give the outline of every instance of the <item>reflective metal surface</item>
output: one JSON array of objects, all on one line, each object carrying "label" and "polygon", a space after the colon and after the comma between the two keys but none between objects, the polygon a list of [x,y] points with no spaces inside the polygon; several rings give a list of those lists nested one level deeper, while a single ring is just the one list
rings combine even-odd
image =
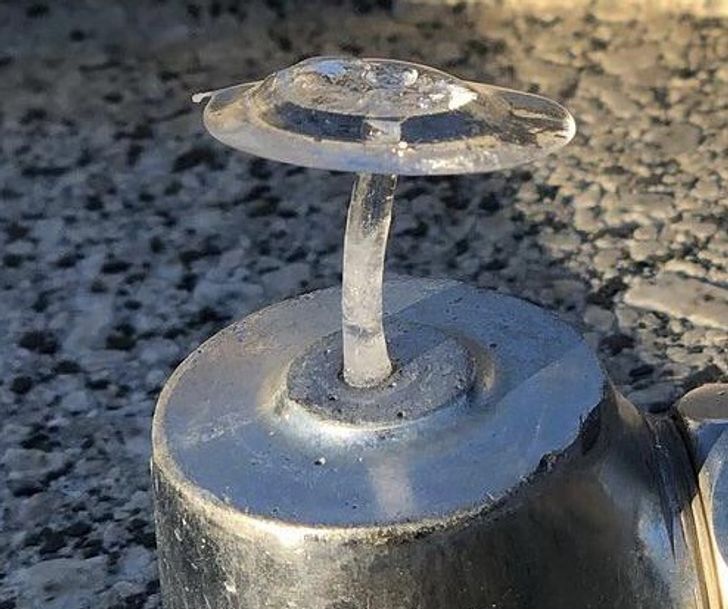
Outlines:
[{"label": "reflective metal surface", "polygon": [[551,314],[521,301],[450,282],[402,279],[385,287],[386,323],[404,330],[393,333],[393,353],[414,376],[438,369],[406,345],[406,328],[413,323],[436,329],[429,336],[433,350],[465,349],[473,371],[459,379],[445,371],[436,403],[419,403],[402,417],[396,403],[403,395],[386,388],[357,416],[345,418],[337,410],[336,378],[306,384],[305,359],[319,357],[312,374],[329,374],[324,354],[338,327],[338,289],[319,292],[258,312],[215,336],[183,363],[165,388],[155,416],[153,460],[162,587],[167,608],[436,609],[678,608],[714,607],[715,581],[704,579],[697,531],[702,525],[689,507],[695,495],[690,459],[678,431],[669,419],[646,419],[614,392],[596,359],[579,335]]},{"label": "reflective metal surface", "polygon": [[692,391],[679,401],[676,409],[692,452],[693,464],[699,490],[694,503],[695,509],[700,511],[705,521],[703,540],[708,567],[713,563],[715,568],[707,570],[706,577],[713,577],[720,592],[723,606],[728,606],[728,566],[726,562],[728,555],[728,472],[725,465],[728,460],[728,384],[709,384]]}]

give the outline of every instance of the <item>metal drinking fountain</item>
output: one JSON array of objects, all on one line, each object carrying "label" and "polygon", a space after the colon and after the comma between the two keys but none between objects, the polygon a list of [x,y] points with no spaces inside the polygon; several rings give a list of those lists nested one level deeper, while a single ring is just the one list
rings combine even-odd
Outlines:
[{"label": "metal drinking fountain", "polygon": [[154,418],[152,459],[162,594],[166,609],[675,609],[724,607],[726,486],[721,470],[728,445],[722,438],[728,411],[726,387],[712,386],[690,395],[666,416],[644,415],[614,390],[596,357],[579,334],[553,314],[521,300],[452,281],[404,278],[383,282],[383,263],[397,176],[485,172],[518,165],[559,149],[573,137],[576,125],[566,109],[542,97],[458,79],[434,69],[401,61],[328,57],[309,59],[259,81],[203,94],[205,127],[219,140],[237,149],[281,162],[358,173],[349,208],[344,247],[343,286],[311,293],[258,311],[212,337],[183,362],[164,387]]}]

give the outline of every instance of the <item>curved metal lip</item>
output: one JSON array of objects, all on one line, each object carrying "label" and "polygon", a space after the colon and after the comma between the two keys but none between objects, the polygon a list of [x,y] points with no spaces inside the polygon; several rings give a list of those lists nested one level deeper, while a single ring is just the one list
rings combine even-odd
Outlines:
[{"label": "curved metal lip", "polygon": [[[261,106],[257,98],[264,92],[273,103],[292,105],[268,85],[282,72],[277,72],[263,80],[233,86],[192,96],[195,102],[208,101],[203,114],[204,127],[219,141],[243,152],[276,161],[312,168],[339,171],[407,175],[443,175],[481,173],[514,167],[544,157],[566,145],[576,134],[576,122],[565,107],[545,97],[487,84],[456,79],[441,71],[414,63],[370,58],[361,61],[379,62],[388,61],[448,76],[451,81],[476,94],[473,100],[453,110],[392,119],[349,114],[330,114],[336,120],[401,124],[403,131],[417,121],[415,141],[408,141],[405,133],[400,141],[384,138],[380,141],[368,140],[354,122],[354,135],[346,139],[323,138],[307,133],[285,129],[271,121],[270,112]],[[505,111],[507,124],[469,136],[467,131],[473,123],[502,120]],[[452,139],[438,139],[437,130],[443,128],[443,121],[459,119],[463,124],[462,130],[454,129]],[[316,113],[314,108],[293,105],[294,110],[303,113]],[[518,141],[525,135],[529,140],[528,146]],[[305,61],[322,60],[331,58],[313,58]]]},{"label": "curved metal lip", "polygon": [[[234,351],[239,348],[243,326],[238,322],[210,339],[183,362],[166,384],[158,401],[153,423],[153,461],[156,467],[181,493],[204,509],[213,520],[237,523],[249,534],[256,530],[263,535],[284,535],[289,540],[298,536],[315,536],[318,530],[338,530],[353,538],[370,535],[376,529],[404,532],[412,525],[412,514],[402,514],[374,519],[368,517],[312,519],[303,512],[296,516],[283,510],[276,516],[259,506],[230,497],[204,482],[205,474],[196,470],[195,466],[180,457],[179,448],[169,445],[169,408],[186,377],[205,361],[210,362],[210,353],[219,344],[228,344]],[[517,491],[521,484],[513,486],[511,480],[503,486],[499,483],[484,494],[485,485],[474,496],[467,492],[468,498],[437,513],[418,508],[417,522],[426,522],[433,531],[457,521],[463,522],[496,508],[505,497]],[[589,408],[596,407],[610,395],[609,384],[595,357],[587,349],[576,332],[554,316],[544,311],[540,315],[566,330],[569,337],[562,347],[566,350],[555,364],[571,371],[571,365],[587,360],[587,368],[592,371],[575,376],[587,385]],[[560,440],[555,444],[547,442],[553,460],[570,455],[570,448],[578,441],[583,420],[577,416],[560,432]],[[283,438],[301,438],[297,428],[298,422],[295,418],[281,421],[276,428]],[[251,324],[264,323],[267,316],[289,303],[279,303],[247,318]],[[523,472],[539,476],[538,454],[534,453],[533,459],[524,457]],[[582,411],[586,405],[570,399],[559,407],[567,412]],[[458,286],[452,282],[432,282],[432,295],[437,297],[440,290]],[[448,410],[451,415],[446,421],[445,429],[454,424],[461,425],[464,421],[462,414]],[[412,430],[419,436],[421,430],[409,428],[421,426],[424,419],[405,426],[400,435],[405,439]],[[513,395],[510,391],[495,403],[497,408],[512,410],[507,401]],[[326,440],[328,430],[305,437],[315,443]],[[529,310],[537,307],[500,295],[504,300],[520,302],[519,306]],[[510,416],[516,416],[523,408],[530,409],[524,401]],[[406,279],[401,284],[402,293],[406,293],[410,284]],[[271,409],[278,403],[278,397],[270,395]],[[334,290],[324,290],[321,294],[332,296]],[[243,455],[235,453],[235,459],[243,459]],[[550,365],[542,371],[555,370]],[[246,327],[246,337],[252,328]],[[502,416],[489,409],[496,416]],[[488,417],[493,415],[483,412]]]}]

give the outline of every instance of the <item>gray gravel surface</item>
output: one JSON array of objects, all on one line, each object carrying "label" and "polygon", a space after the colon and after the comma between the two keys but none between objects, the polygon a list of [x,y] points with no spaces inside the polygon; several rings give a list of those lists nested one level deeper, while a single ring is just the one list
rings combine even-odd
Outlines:
[{"label": "gray gravel surface", "polygon": [[387,56],[426,62],[464,77],[542,92],[566,103],[578,119],[579,135],[561,155],[525,168],[494,175],[400,181],[388,263],[390,271],[423,276],[446,276],[519,295],[554,310],[581,327],[600,354],[616,385],[642,408],[659,410],[697,384],[726,379],[728,314],[728,123],[728,37],[722,20],[655,15],[636,23],[623,11],[596,10],[583,14],[500,17],[456,9],[434,20],[397,20],[376,4],[269,3],[7,3],[0,5],[0,200],[0,339],[0,466],[0,609],[159,608],[147,464],[151,415],[162,383],[186,353],[226,324],[268,303],[339,282],[342,232],[352,177],[254,160],[221,147],[204,132],[190,93],[255,78],[309,55],[342,53]]}]

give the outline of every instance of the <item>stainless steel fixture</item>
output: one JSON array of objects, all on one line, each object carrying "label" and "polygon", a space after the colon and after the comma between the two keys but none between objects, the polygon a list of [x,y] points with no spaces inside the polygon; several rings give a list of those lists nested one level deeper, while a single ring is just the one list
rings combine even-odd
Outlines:
[{"label": "stainless steel fixture", "polygon": [[728,389],[718,385],[697,389],[666,415],[644,415],[615,391],[597,358],[579,334],[553,314],[521,300],[446,280],[399,278],[382,282],[383,261],[397,175],[432,175],[492,171],[532,160],[562,147],[574,136],[575,124],[566,109],[542,97],[461,80],[427,67],[388,59],[312,58],[257,82],[206,93],[205,124],[214,137],[238,149],[283,162],[357,173],[345,238],[343,288],[326,289],[276,304],[237,322],[202,344],[173,374],[159,399],[153,430],[153,471],[162,591],[166,609],[656,609],[719,608],[724,606],[727,515],[724,476]]}]

